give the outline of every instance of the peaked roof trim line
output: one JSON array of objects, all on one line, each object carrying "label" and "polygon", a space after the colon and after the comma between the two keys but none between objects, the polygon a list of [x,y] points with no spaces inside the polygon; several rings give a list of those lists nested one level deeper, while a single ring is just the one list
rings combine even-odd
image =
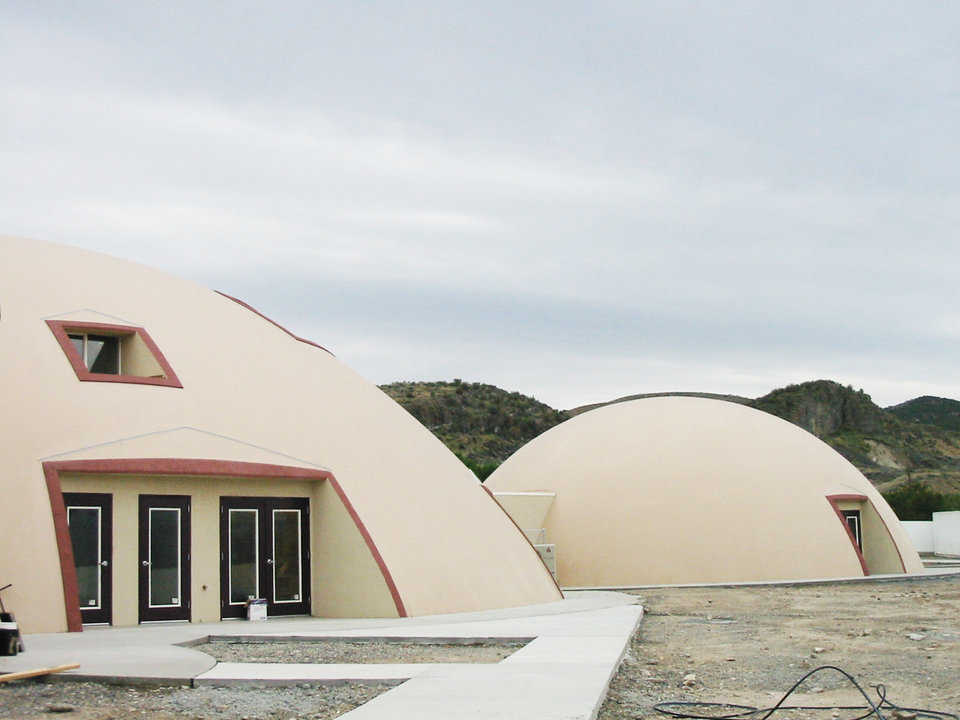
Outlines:
[{"label": "peaked roof trim line", "polygon": [[333,352],[323,346],[308,339],[298,336],[274,320],[262,313],[246,302],[224,292],[217,290],[216,293],[235,302],[278,328],[291,337],[298,341],[320,349],[334,356]]},{"label": "peaked roof trim line", "polygon": [[188,475],[214,477],[275,478],[329,481],[346,508],[377,564],[390,591],[400,617],[407,617],[406,610],[391,574],[369,532],[342,488],[331,471],[302,467],[224,460],[180,458],[114,458],[56,461],[43,462],[42,466],[49,496],[60,563],[67,628],[69,632],[82,631],[77,577],[60,478],[61,473],[177,475]]},{"label": "peaked roof trim line", "polygon": [[[137,384],[171,387],[182,389],[183,385],[162,352],[144,328],[136,326],[79,321],[51,320],[45,321],[55,337],[80,381]],[[115,375],[90,372],[78,354],[68,335],[68,330],[98,331],[128,335],[135,334],[143,341],[163,371],[164,377],[149,377],[121,374]]]}]

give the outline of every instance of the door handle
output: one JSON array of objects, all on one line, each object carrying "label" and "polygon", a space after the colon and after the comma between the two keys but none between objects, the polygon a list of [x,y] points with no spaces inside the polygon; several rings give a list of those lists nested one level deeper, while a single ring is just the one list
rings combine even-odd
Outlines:
[{"label": "door handle", "polygon": [[150,563],[148,560],[143,560],[142,562],[142,566],[147,567],[151,564]]},{"label": "door handle", "polygon": [[273,565],[274,563],[273,559],[269,558],[265,562],[269,565]]},{"label": "door handle", "polygon": [[101,566],[106,567],[110,564],[109,563],[107,560],[103,560],[100,564]]}]

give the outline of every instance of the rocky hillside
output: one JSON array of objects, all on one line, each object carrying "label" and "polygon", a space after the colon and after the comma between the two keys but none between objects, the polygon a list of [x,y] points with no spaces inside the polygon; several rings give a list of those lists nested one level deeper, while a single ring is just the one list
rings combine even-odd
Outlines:
[{"label": "rocky hillside", "polygon": [[[808,430],[843,454],[882,490],[891,491],[913,480],[924,480],[933,491],[960,494],[960,429],[951,423],[960,424],[960,402],[939,398],[919,398],[885,410],[876,405],[866,393],[825,379],[780,388],[756,399],[706,393],[659,393],[627,396],[611,402],[666,395],[700,396],[741,403],[774,414]],[[480,383],[454,382],[393,383],[381,387],[426,426],[483,478],[524,443],[569,417],[609,403],[584,406],[567,411],[558,411],[528,396]]]},{"label": "rocky hillside", "polygon": [[556,410],[528,396],[515,392],[510,392],[491,385],[454,380],[453,382],[397,382],[381,386],[383,390],[428,428],[469,466],[482,479],[488,475],[513,452],[528,441],[569,417],[565,412]]},{"label": "rocky hillside", "polygon": [[864,391],[830,381],[820,380],[779,389],[751,402],[752,406],[783,418],[806,429],[829,444],[846,457],[881,489],[890,490],[910,480],[924,480],[934,490],[953,493],[960,492],[960,433],[945,428],[902,419],[895,414],[876,405]]},{"label": "rocky hillside", "polygon": [[944,398],[929,396],[923,396],[897,405],[886,408],[886,410],[904,421],[931,425],[945,429],[960,432],[960,401]]}]

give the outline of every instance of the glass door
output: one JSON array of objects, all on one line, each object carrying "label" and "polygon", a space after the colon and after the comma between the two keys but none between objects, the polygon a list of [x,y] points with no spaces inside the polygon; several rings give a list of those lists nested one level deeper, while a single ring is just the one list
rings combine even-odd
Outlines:
[{"label": "glass door", "polygon": [[258,598],[266,599],[268,615],[310,614],[309,521],[309,500],[305,498],[276,498],[224,497],[221,501],[221,617],[244,617],[248,600]]},{"label": "glass door", "polygon": [[90,493],[63,493],[77,577],[78,600],[83,624],[108,624],[112,622],[112,496],[108,494]]},{"label": "glass door", "polygon": [[190,619],[190,496],[158,495],[141,495],[139,499],[139,525],[140,529],[139,558],[139,622]]}]

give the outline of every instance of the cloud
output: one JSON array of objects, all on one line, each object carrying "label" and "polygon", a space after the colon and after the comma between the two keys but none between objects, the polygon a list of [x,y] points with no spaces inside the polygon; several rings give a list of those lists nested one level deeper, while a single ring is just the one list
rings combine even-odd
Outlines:
[{"label": "cloud", "polygon": [[9,4],[0,11],[0,231],[85,246],[147,263],[243,297],[301,334],[314,337],[372,380],[461,376],[534,392],[560,407],[638,391],[693,389],[760,394],[776,383],[835,376],[895,402],[922,386],[953,391],[956,227],[960,218],[957,141],[955,7],[809,5],[789,11],[763,3],[606,2],[591,4],[428,3],[416,6],[278,3],[267,12],[252,3],[223,8],[185,4]]}]

